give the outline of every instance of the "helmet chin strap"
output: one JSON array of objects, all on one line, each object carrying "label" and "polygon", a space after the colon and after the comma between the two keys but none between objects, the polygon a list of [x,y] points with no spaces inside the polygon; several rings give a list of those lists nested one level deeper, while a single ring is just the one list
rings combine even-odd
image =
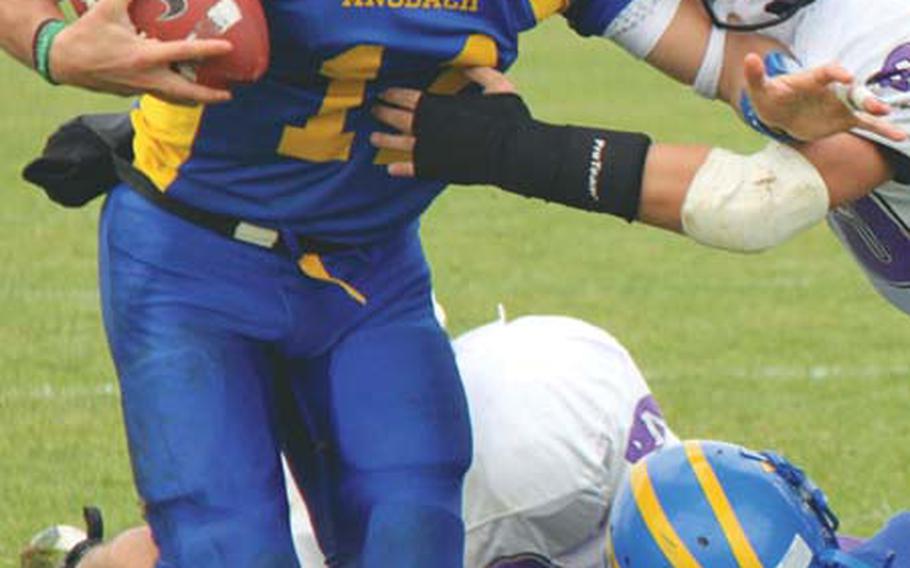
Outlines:
[{"label": "helmet chin strap", "polygon": [[823,491],[812,482],[802,469],[796,467],[779,454],[770,451],[760,452],[759,456],[772,465],[776,473],[788,483],[792,488],[798,492],[803,500],[810,506],[829,533],[830,540],[836,543],[836,533],[840,524],[839,520],[829,506],[827,498]]},{"label": "helmet chin strap", "polygon": [[839,520],[829,506],[827,498],[823,491],[812,482],[802,469],[795,466],[777,453],[766,451],[753,456],[746,453],[747,456],[765,460],[773,467],[776,473],[788,483],[793,489],[799,493],[804,502],[809,505],[829,534],[829,547],[816,555],[815,559],[819,568],[890,568],[894,560],[893,553],[884,560],[882,564],[871,565],[852,556],[840,549],[837,541],[836,532],[839,526]]}]

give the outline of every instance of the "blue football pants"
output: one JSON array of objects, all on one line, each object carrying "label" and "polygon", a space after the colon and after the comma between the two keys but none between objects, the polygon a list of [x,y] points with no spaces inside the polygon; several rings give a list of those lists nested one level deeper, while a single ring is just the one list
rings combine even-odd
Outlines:
[{"label": "blue football pants", "polygon": [[428,269],[414,227],[384,242],[322,256],[326,271],[363,294],[367,304],[358,303],[344,287],[304,276],[292,258],[227,239],[160,210],[122,186],[111,193],[102,216],[100,236],[100,276],[105,327],[120,380],[124,416],[134,474],[160,554],[159,567],[296,567],[279,453],[285,450],[312,517],[319,541],[331,566],[379,568],[462,567],[464,528],[460,517],[462,480],[472,453],[467,405],[449,342],[433,317]]}]

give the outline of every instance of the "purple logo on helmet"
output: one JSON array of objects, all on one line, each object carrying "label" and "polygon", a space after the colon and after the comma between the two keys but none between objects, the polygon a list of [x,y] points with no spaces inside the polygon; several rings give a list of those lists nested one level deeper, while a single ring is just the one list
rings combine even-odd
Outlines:
[{"label": "purple logo on helmet", "polygon": [[664,445],[668,428],[659,406],[657,402],[651,394],[640,400],[636,407],[630,432],[629,440],[625,455],[625,459],[630,463],[636,463],[646,456]]},{"label": "purple logo on helmet", "polygon": [[904,92],[910,92],[910,43],[905,43],[892,51],[888,56],[882,69],[869,79],[868,84],[872,85],[876,85],[882,88],[889,88]]}]

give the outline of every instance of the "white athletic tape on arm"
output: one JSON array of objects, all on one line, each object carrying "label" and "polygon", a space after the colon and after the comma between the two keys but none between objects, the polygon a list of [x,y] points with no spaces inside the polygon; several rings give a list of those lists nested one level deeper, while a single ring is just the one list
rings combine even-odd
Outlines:
[{"label": "white athletic tape on arm", "polygon": [[640,59],[645,58],[653,49],[668,28],[676,13],[681,0],[633,0],[608,26],[603,35],[618,44],[631,54]]},{"label": "white athletic tape on arm", "polygon": [[699,69],[693,84],[694,90],[700,95],[708,99],[716,99],[723,66],[726,40],[726,31],[712,26],[707,46]]},{"label": "white athletic tape on arm", "polygon": [[697,242],[710,246],[740,252],[757,252],[780,244],[823,219],[828,211],[829,197],[826,185],[816,168],[796,150],[773,141],[763,150],[748,157],[720,149],[713,149],[689,186],[682,210],[683,231]]}]

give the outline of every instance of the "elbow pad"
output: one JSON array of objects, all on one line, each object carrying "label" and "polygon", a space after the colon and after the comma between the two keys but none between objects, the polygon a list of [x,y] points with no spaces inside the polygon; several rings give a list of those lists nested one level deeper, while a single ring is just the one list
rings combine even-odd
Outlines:
[{"label": "elbow pad", "polygon": [[778,245],[826,217],[829,205],[828,189],[818,170],[805,158],[794,149],[772,141],[764,150],[749,156],[740,155],[721,149],[712,150],[692,181],[683,204],[681,217],[685,234],[702,244],[738,252],[758,252]]}]

